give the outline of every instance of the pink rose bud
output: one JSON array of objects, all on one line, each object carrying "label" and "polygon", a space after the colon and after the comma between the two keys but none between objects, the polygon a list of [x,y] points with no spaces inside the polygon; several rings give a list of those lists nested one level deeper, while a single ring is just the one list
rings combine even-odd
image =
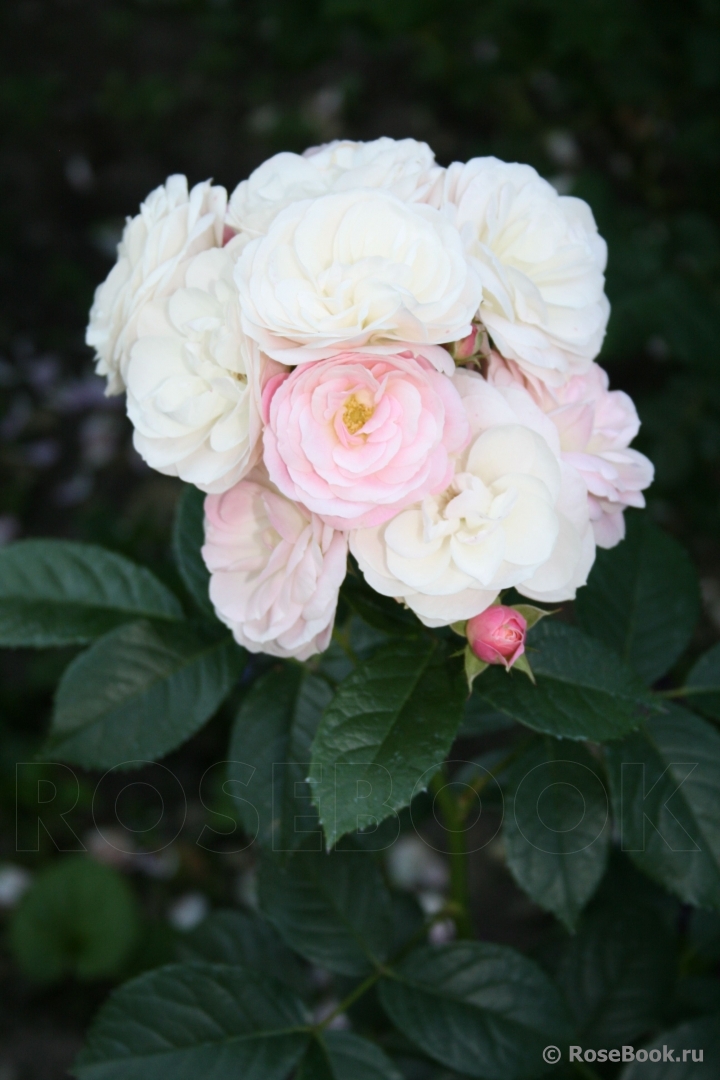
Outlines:
[{"label": "pink rose bud", "polygon": [[453,358],[457,361],[462,361],[470,358],[476,351],[479,332],[474,326],[470,333],[463,339],[454,343],[452,350]]},{"label": "pink rose bud", "polygon": [[508,670],[524,652],[527,629],[526,619],[512,607],[497,605],[490,607],[467,622],[466,628],[467,638],[471,649],[478,658],[488,664],[503,664]]}]

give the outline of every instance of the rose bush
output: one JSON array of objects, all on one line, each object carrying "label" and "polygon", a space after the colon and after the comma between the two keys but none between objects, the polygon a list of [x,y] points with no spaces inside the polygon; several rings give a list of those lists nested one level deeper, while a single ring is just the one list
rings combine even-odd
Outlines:
[{"label": "rose bush", "polygon": [[[711,794],[718,784],[718,648],[691,664],[684,657],[698,618],[698,582],[683,550],[639,512],[653,465],[629,445],[639,430],[634,406],[595,362],[609,312],[603,289],[605,248],[586,204],[558,196],[531,168],[484,158],[442,169],[424,144],[380,140],[275,156],[236,189],[226,214],[223,190],[171,178],[128,224],[117,266],[97,295],[88,332],[113,391],[125,384],[136,447],[151,467],[186,480],[172,536],[175,565],[160,577],[114,552],[68,541],[23,541],[0,550],[0,641],[15,647],[64,646],[76,651],[58,685],[47,753],[103,775],[171,753],[219,711],[217,731],[232,723],[230,743],[211,805],[201,794],[188,818],[203,823],[196,842],[217,844],[253,883],[242,891],[259,910],[217,913],[171,948],[173,964],[129,957],[135,937],[132,906],[111,875],[86,875],[82,858],[60,883],[32,885],[12,924],[10,942],[28,978],[67,971],[85,979],[147,965],[102,1006],[74,1070],[80,1080],[252,1075],[267,1080],[396,1080],[437,1074],[530,1080],[541,1072],[545,1045],[623,1044],[697,1008],[688,986],[667,1000],[673,946],[645,949],[645,934],[664,942],[673,919],[686,930],[691,907],[720,909],[720,815]],[[487,845],[503,829],[493,854],[537,907],[560,921],[546,966],[478,935],[468,892],[468,832]],[[448,851],[427,873],[397,856],[378,862],[412,826]],[[596,950],[610,937],[624,1009],[610,999]],[[119,911],[126,924],[121,952],[102,955],[104,933]],[[46,934],[52,972],[27,945],[28,925]],[[614,896],[633,895],[632,919],[620,938]],[[79,937],[75,910],[80,902],[93,912],[95,936]],[[395,886],[422,878],[433,883],[419,904]],[[183,846],[183,875],[197,864]]]}]

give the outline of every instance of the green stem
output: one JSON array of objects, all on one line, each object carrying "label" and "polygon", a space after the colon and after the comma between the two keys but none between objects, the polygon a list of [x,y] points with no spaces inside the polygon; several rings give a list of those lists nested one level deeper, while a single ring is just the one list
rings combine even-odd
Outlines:
[{"label": "green stem", "polygon": [[707,692],[704,687],[691,687],[685,686],[683,687],[656,691],[657,695],[661,697],[671,699],[676,698],[680,698],[699,693]]},{"label": "green stem", "polygon": [[323,1021],[315,1027],[315,1031],[321,1031],[325,1028],[339,1015],[345,1012],[377,982],[382,975],[386,973],[384,968],[379,967],[356,987],[351,993],[347,995]]},{"label": "green stem", "polygon": [[349,630],[345,628],[341,630],[336,626],[333,630],[332,637],[352,663],[357,664],[358,660],[351,646]]},{"label": "green stem", "polygon": [[489,771],[485,771],[469,785],[470,789],[467,795],[461,796],[459,800],[461,815],[465,819],[476,797],[481,794],[491,781],[497,780],[497,776],[503,773],[510,764],[524,752],[527,745],[527,739],[518,743]]},{"label": "green stem", "polygon": [[429,785],[440,807],[449,838],[450,852],[450,894],[458,936],[462,938],[472,938],[474,933],[469,913],[469,893],[467,869],[467,854],[465,818],[460,800],[455,798],[448,789],[444,772],[438,772]]},{"label": "green stem", "polygon": [[[344,1012],[370,989],[383,976],[390,976],[393,972],[386,966],[380,965],[375,971],[355,987],[314,1030],[321,1031],[335,1018]],[[429,928],[436,923],[448,917],[453,913],[444,907],[440,912],[438,912],[414,934],[410,939],[390,960],[391,964],[403,959],[416,945],[426,939]]]}]

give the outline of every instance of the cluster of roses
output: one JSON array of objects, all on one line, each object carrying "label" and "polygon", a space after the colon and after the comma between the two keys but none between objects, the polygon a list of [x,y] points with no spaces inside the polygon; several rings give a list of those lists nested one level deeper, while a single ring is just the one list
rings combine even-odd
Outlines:
[{"label": "cluster of roses", "polygon": [[384,138],[369,143],[337,142],[296,155],[282,152],[264,163],[227,198],[224,188],[173,176],[150,195],[125,229],[116,264],[96,294],[87,335],[112,394],[125,390],[136,448],[149,465],[207,491],[204,556],[211,573],[210,594],[218,615],[247,649],[303,659],[327,647],[350,550],[371,588],[405,603],[428,626],[446,625],[481,614],[510,586],[531,599],[553,602],[570,599],[586,580],[598,544],[608,548],[623,538],[625,506],[642,506],[653,466],[629,445],[640,426],[633,404],[596,364],[610,310],[604,291],[605,246],[586,203],[558,193],[530,167],[483,157],[441,168],[425,143]]}]

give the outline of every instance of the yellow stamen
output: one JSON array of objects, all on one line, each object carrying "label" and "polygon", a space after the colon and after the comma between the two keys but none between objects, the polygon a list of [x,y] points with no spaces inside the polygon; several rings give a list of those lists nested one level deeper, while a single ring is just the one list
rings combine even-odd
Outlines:
[{"label": "yellow stamen", "polygon": [[343,416],[343,421],[346,428],[350,434],[355,434],[372,416],[374,412],[374,407],[362,404],[353,393],[346,401]]}]

